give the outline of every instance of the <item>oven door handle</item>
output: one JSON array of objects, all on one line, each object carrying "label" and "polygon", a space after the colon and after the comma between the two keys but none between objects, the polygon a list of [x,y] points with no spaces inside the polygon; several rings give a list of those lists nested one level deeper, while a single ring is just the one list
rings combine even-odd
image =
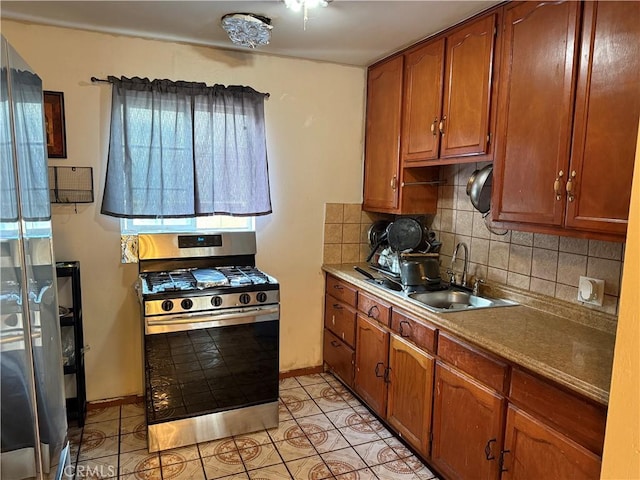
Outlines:
[{"label": "oven door handle", "polygon": [[255,323],[275,320],[279,320],[279,305],[268,307],[253,307],[237,309],[233,309],[231,312],[227,311],[208,312],[204,314],[182,314],[170,317],[150,318],[145,319],[145,334],[165,333],[175,331],[181,331],[205,328],[211,328],[251,323]]}]

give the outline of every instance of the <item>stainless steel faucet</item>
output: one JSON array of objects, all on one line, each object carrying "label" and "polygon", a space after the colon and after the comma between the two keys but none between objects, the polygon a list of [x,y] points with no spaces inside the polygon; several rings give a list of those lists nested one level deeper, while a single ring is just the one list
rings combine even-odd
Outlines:
[{"label": "stainless steel faucet", "polygon": [[461,281],[460,285],[466,288],[467,284],[468,260],[469,262],[468,247],[464,242],[460,242],[455,247],[451,261],[450,269],[447,271],[450,275],[450,283],[453,284],[455,283],[454,264],[457,258],[459,248],[462,246],[464,251],[465,258]]}]

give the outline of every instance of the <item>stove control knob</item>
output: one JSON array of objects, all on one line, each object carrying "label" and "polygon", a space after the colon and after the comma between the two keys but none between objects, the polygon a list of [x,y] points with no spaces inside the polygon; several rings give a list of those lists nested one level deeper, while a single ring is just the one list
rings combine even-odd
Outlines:
[{"label": "stove control knob", "polygon": [[258,301],[258,302],[263,303],[267,300],[267,294],[264,292],[259,292],[256,297]]},{"label": "stove control knob", "polygon": [[181,305],[184,310],[188,310],[192,308],[193,304],[193,301],[190,299],[183,299],[181,303]]},{"label": "stove control knob", "polygon": [[211,300],[211,304],[216,307],[218,307],[222,305],[223,301],[222,297],[218,296],[214,296]]},{"label": "stove control knob", "polygon": [[170,300],[166,300],[162,302],[161,307],[163,311],[171,311],[173,308],[173,302]]},{"label": "stove control knob", "polygon": [[246,304],[250,303],[251,299],[250,295],[245,293],[243,294],[241,294],[239,299],[241,304]]}]

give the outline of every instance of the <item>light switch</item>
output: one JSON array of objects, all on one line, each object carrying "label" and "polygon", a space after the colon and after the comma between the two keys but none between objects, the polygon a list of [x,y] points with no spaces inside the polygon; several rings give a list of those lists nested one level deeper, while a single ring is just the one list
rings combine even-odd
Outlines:
[{"label": "light switch", "polygon": [[578,294],[578,301],[588,304],[602,306],[604,297],[604,280],[581,276],[579,279]]}]

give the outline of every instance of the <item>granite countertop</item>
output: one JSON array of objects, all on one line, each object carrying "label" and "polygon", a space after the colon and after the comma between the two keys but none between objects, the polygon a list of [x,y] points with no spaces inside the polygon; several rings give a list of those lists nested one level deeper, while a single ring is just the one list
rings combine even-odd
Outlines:
[{"label": "granite countertop", "polygon": [[[522,291],[511,291],[510,287],[494,287],[488,289],[487,295],[516,300],[520,305],[514,306],[442,313],[434,313],[397,293],[391,292],[366,281],[364,277],[353,269],[354,264],[324,265],[323,270],[397,306],[407,312],[486,350],[566,387],[604,405],[608,403],[615,338],[615,317],[553,299]],[[366,270],[368,264],[357,264]]]}]

